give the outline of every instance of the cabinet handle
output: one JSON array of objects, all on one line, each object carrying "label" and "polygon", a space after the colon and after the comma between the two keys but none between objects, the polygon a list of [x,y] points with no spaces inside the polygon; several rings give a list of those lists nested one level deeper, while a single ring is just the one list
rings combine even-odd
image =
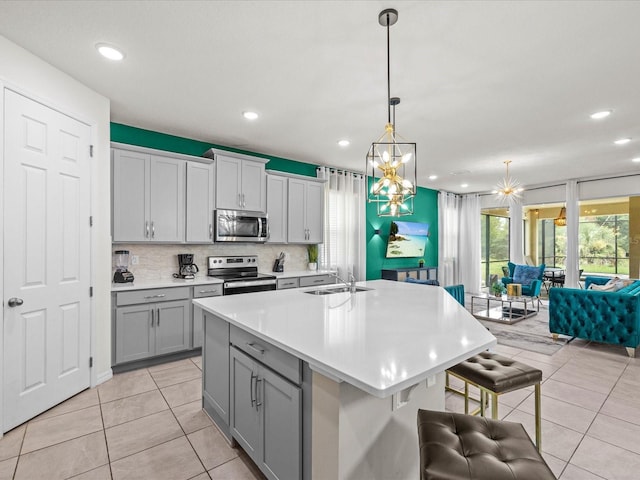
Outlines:
[{"label": "cabinet handle", "polygon": [[250,384],[250,394],[251,406],[253,406],[256,401],[254,398],[254,379],[258,380],[257,379],[257,375],[254,375],[252,371],[251,373]]},{"label": "cabinet handle", "polygon": [[257,352],[261,355],[263,355],[265,352],[266,351],[262,348],[256,347],[253,342],[246,342],[246,346],[251,349]]},{"label": "cabinet handle", "polygon": [[149,238],[149,223],[147,220],[145,223],[145,238]]},{"label": "cabinet handle", "polygon": [[209,238],[212,239],[213,239],[213,226],[211,223],[209,226]]},{"label": "cabinet handle", "polygon": [[242,193],[242,206],[243,208],[246,207],[245,195],[246,194]]},{"label": "cabinet handle", "polygon": [[151,223],[151,238],[155,238],[155,228],[153,220]]},{"label": "cabinet handle", "polygon": [[152,295],[143,297],[146,299],[158,298],[162,298],[166,296],[166,294],[159,294],[155,295]]},{"label": "cabinet handle", "polygon": [[159,328],[160,324],[160,310],[158,307],[157,312],[157,320],[156,324]]},{"label": "cabinet handle", "polygon": [[262,378],[261,380],[256,374],[255,390],[256,406],[256,410],[258,411],[260,406],[262,406],[262,402],[259,401],[258,398],[259,393],[258,382],[262,382]]},{"label": "cabinet handle", "polygon": [[151,313],[151,327],[155,326],[154,325],[154,311],[152,308]]},{"label": "cabinet handle", "polygon": [[324,279],[318,279],[314,280],[314,283],[322,283],[326,280]]},{"label": "cabinet handle", "polygon": [[197,293],[203,294],[210,293],[217,293],[217,290],[202,290]]},{"label": "cabinet handle", "polygon": [[239,194],[238,192],[238,198],[237,202],[239,207],[242,207],[241,196],[240,192]]}]

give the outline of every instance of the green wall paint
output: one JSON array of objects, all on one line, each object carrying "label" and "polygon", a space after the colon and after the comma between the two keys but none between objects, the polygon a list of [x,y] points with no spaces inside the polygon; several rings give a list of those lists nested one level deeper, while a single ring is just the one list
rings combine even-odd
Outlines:
[{"label": "green wall paint", "polygon": [[[111,123],[111,141],[200,157],[209,147],[269,159],[266,169],[314,177],[316,176],[316,165],[233,148],[161,133],[116,123]],[[367,280],[381,278],[381,269],[417,266],[419,258],[385,259],[391,217],[378,217],[375,204],[371,203],[366,206],[366,220]],[[429,223],[430,233],[424,258],[426,266],[437,266],[438,232],[437,191],[419,187],[415,198],[413,215],[402,217],[402,220]],[[381,230],[380,235],[373,235],[376,228]]]},{"label": "green wall paint", "polygon": [[[367,280],[381,279],[381,269],[386,269],[418,266],[419,258],[400,258],[386,259],[387,244],[391,222],[395,219],[394,217],[377,217],[377,207],[375,203],[367,203],[367,214],[366,236],[367,244]],[[418,222],[429,224],[429,234],[424,254],[425,266],[438,266],[438,228],[437,191],[419,187],[414,202],[414,214],[397,218],[400,221]],[[380,229],[379,235],[374,234],[374,229]]]},{"label": "green wall paint", "polygon": [[111,141],[172,152],[196,156],[201,156],[208,149],[212,148],[269,159],[269,163],[266,165],[266,169],[308,176],[316,177],[316,165],[301,162],[263,154],[209,143],[142,129],[112,122],[110,127]]}]

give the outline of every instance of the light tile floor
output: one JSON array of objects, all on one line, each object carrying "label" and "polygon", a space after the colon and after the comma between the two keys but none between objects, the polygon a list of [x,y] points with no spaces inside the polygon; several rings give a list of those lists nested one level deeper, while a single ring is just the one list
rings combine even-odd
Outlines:
[{"label": "light tile floor", "polygon": [[96,389],[87,390],[81,393],[6,434],[0,441],[0,479],[34,479],[119,480],[123,479],[184,480],[212,480],[225,479],[252,480],[264,478],[241,449],[231,448],[201,408],[201,356],[116,375]]},{"label": "light tile floor", "polygon": [[[173,480],[264,479],[243,451],[229,446],[201,409],[201,361],[199,357],[116,375],[98,388],[83,392],[8,433],[0,441],[0,479],[136,479]],[[499,345],[494,350],[542,370],[543,455],[559,480],[638,479],[640,463],[640,359],[629,359],[622,347],[612,347],[575,340],[551,356]],[[529,388],[500,396],[499,418],[522,423],[532,437],[534,436],[533,389]],[[447,393],[446,405],[449,410],[463,411],[462,398]]]}]

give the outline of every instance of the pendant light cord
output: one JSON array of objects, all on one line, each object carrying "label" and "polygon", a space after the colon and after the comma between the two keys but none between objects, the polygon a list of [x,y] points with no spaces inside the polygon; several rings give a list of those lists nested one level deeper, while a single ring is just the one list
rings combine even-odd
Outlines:
[{"label": "pendant light cord", "polygon": [[386,14],[387,20],[386,19],[387,35],[387,80],[388,92],[387,90],[388,95],[387,99],[388,113],[388,123],[391,123],[391,111],[390,98],[391,100],[390,93],[390,14],[388,13]]}]

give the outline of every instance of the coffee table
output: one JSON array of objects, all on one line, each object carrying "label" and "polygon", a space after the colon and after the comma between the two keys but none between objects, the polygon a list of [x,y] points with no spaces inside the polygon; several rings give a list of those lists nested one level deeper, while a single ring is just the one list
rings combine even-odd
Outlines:
[{"label": "coffee table", "polygon": [[[471,313],[475,318],[509,324],[512,324],[535,315],[539,312],[533,309],[534,301],[533,297],[523,296],[516,297],[504,295],[499,296],[484,293],[471,295]],[[478,307],[483,309],[476,312]]]}]

